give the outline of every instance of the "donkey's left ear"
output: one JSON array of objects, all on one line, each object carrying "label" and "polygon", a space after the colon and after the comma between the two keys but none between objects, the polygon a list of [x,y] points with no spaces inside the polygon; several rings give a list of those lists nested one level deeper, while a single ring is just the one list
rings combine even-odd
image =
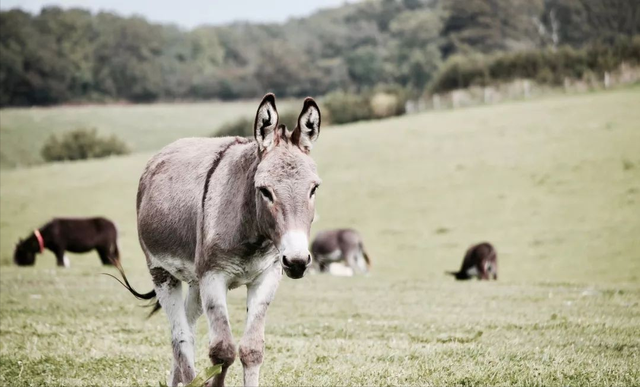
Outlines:
[{"label": "donkey's left ear", "polygon": [[254,136],[261,152],[272,148],[276,143],[276,136],[278,135],[277,130],[279,118],[275,103],[275,97],[273,93],[268,93],[263,98],[258,108],[254,124]]},{"label": "donkey's left ear", "polygon": [[298,118],[297,125],[291,136],[292,142],[303,150],[304,152],[309,153],[313,147],[313,143],[318,139],[320,131],[321,120],[321,116],[319,108],[315,101],[310,97],[306,97],[302,110]]}]

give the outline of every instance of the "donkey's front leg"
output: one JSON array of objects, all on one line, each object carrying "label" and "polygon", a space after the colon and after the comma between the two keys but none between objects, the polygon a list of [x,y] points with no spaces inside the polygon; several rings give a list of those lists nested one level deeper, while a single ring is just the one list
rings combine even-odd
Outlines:
[{"label": "donkey's front leg", "polygon": [[260,367],[263,361],[264,349],[264,331],[267,308],[273,299],[282,275],[282,269],[279,263],[275,263],[251,283],[247,286],[248,290],[247,299],[247,317],[245,331],[240,343],[239,350],[240,359],[243,365],[244,379],[245,386],[259,386],[259,375]]},{"label": "donkey's front leg", "polygon": [[68,268],[70,267],[70,263],[69,259],[65,254],[65,250],[61,248],[55,250],[56,259],[57,263],[57,266],[61,267]]},{"label": "donkey's front leg", "polygon": [[201,277],[200,284],[200,290],[203,308],[207,318],[209,326],[209,335],[210,339],[209,354],[212,364],[222,364],[222,372],[213,379],[212,386],[224,386],[224,381],[228,367],[234,362],[236,355],[236,351],[230,327],[227,306],[227,300],[228,282],[226,277],[221,274],[213,272],[207,272]]}]

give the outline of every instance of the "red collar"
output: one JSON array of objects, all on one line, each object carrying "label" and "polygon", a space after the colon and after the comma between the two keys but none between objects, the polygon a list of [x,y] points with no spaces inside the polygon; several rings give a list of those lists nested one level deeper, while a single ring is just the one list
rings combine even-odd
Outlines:
[{"label": "red collar", "polygon": [[45,246],[43,238],[39,230],[37,228],[35,231],[34,229],[34,234],[38,241],[40,250],[40,253],[43,253]]}]

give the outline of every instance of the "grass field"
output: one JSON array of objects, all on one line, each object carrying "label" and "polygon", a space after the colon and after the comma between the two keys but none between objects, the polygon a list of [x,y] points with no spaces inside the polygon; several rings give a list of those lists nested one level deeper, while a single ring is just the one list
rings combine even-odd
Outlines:
[{"label": "grass field", "polygon": [[[242,101],[238,102],[159,104],[144,105],[74,106],[51,108],[34,108],[4,109],[0,111],[0,168],[5,169],[42,163],[40,149],[50,134],[64,132],[80,128],[96,128],[101,135],[114,134],[129,144],[134,152],[147,152],[156,150],[180,137],[207,136],[213,133],[222,124],[245,114],[251,116],[256,101]],[[290,107],[290,101],[278,101],[281,110]]]},{"label": "grass field", "polygon": [[[374,264],[371,276],[354,278],[313,276],[296,281],[285,278],[269,311],[266,339],[267,352],[260,381],[268,385],[640,385],[640,109],[640,88],[416,115],[325,129],[313,153],[324,182],[317,195],[319,219],[313,229],[351,226],[361,230]],[[32,269],[10,266],[13,242],[54,215],[78,216],[105,215],[118,222],[124,266],[137,289],[146,291],[152,286],[135,233],[135,196],[137,180],[150,153],[124,157],[1,171],[0,176],[0,385],[156,385],[167,377],[171,359],[168,325],[162,313],[145,321],[146,311],[112,279],[99,274],[104,271],[95,254],[73,256],[70,270],[55,269],[53,256],[46,252]],[[499,253],[500,281],[457,283],[442,273],[458,267],[467,245],[484,240],[494,243]],[[237,341],[243,331],[245,292],[241,289],[230,292],[230,318]],[[206,321],[203,317],[199,322],[197,367],[207,366]],[[228,385],[242,383],[239,360],[231,368]]]}]

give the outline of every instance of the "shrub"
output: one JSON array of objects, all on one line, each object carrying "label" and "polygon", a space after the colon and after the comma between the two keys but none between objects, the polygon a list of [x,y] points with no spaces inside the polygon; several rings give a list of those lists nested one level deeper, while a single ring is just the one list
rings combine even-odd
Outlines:
[{"label": "shrub", "polygon": [[380,92],[373,95],[370,102],[372,113],[375,118],[381,118],[390,117],[396,115],[396,111],[398,106],[398,99],[395,95],[388,93]]},{"label": "shrub", "polygon": [[249,137],[253,136],[253,129],[254,119],[247,117],[242,117],[233,121],[223,124],[219,129],[214,132],[213,137],[239,136],[244,137]]},{"label": "shrub", "polygon": [[399,85],[386,85],[376,87],[370,99],[372,113],[375,118],[383,118],[401,115],[405,113],[405,106],[409,96],[408,91]]},{"label": "shrub", "polygon": [[44,160],[48,162],[106,157],[112,155],[117,155],[128,154],[130,151],[127,145],[114,135],[107,137],[99,137],[96,129],[83,129],[81,128],[64,133],[59,139],[57,135],[51,135],[47,140],[41,150],[41,154]]},{"label": "shrub", "polygon": [[[467,56],[456,55],[451,57],[443,66],[439,73],[436,76],[433,83],[433,89],[436,91],[446,91],[455,89],[466,88],[470,86],[479,86],[487,84],[489,77],[490,77],[486,59],[477,55]],[[504,68],[503,72],[508,72],[507,68],[512,64],[510,63],[499,62],[499,65]]]},{"label": "shrub", "polygon": [[336,125],[363,120],[371,119],[373,115],[370,102],[367,97],[362,95],[344,92],[332,92],[323,98],[323,104],[324,108],[328,113],[331,118],[331,122]]},{"label": "shrub", "polygon": [[537,75],[535,79],[538,83],[545,84],[550,84],[554,83],[555,76],[551,70],[547,68],[543,68]]}]

